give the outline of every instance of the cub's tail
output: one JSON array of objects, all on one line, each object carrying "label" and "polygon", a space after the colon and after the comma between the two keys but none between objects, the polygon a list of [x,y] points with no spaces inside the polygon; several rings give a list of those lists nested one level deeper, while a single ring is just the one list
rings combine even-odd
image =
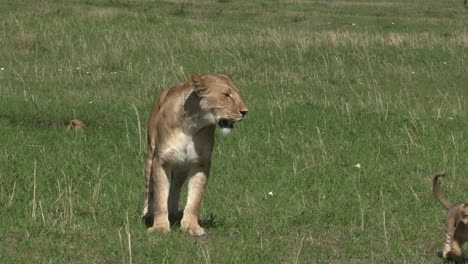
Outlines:
[{"label": "cub's tail", "polygon": [[440,177],[444,177],[445,176],[445,172],[438,172],[440,173],[435,173],[433,177],[433,191],[435,195],[441,204],[447,209],[453,208],[454,204],[447,200],[440,191],[438,178]]}]

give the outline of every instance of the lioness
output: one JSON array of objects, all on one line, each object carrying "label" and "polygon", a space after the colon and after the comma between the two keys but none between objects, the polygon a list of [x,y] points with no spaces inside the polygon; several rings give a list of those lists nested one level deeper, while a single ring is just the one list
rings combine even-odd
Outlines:
[{"label": "lioness", "polygon": [[224,133],[229,133],[233,128],[235,123],[243,119],[247,115],[248,110],[240,95],[238,90],[232,83],[228,76],[221,74],[199,76],[198,74],[192,74],[186,82],[176,84],[175,86],[162,92],[153,106],[148,123],[147,134],[149,146],[145,170],[146,186],[146,195],[143,213],[147,219],[153,219],[153,224],[147,231],[155,231],[170,232],[169,214],[178,215],[179,199],[179,194],[184,182],[188,179],[188,191],[187,202],[181,222],[181,229],[192,235],[202,236],[205,232],[198,222],[198,213],[201,200],[208,179],[211,163],[211,156],[214,143],[214,133],[217,124]]}]

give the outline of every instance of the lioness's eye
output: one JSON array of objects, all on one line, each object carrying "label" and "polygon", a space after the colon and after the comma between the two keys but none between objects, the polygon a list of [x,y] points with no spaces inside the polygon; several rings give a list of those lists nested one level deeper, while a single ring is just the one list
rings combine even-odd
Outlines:
[{"label": "lioness's eye", "polygon": [[227,97],[231,97],[231,94],[227,93],[225,93],[223,94]]}]

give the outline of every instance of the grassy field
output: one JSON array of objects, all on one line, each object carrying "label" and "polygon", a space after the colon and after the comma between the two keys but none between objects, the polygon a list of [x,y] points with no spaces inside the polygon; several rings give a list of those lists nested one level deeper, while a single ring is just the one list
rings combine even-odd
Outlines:
[{"label": "grassy field", "polygon": [[[252,0],[149,1],[141,0],[41,0],[0,0],[0,263],[390,263],[441,263],[435,253],[442,248],[444,211],[432,195],[430,174],[444,169],[450,176],[443,180],[442,191],[453,201],[468,201],[468,11],[461,0],[352,0],[348,1]],[[191,72],[211,73],[225,71],[240,90],[249,108],[249,118],[238,125],[234,134],[226,137],[217,134],[211,177],[203,200],[200,217],[208,235],[200,238],[189,237],[174,226],[170,235],[148,234],[140,216],[143,204],[146,120],[155,97],[163,89],[186,79]],[[66,131],[66,124],[72,118],[83,120],[89,128],[83,133]]]}]

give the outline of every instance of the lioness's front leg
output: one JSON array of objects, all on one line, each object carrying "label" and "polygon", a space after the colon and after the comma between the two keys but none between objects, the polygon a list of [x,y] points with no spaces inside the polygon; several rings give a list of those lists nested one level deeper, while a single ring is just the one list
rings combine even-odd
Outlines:
[{"label": "lioness's front leg", "polygon": [[154,217],[153,226],[147,230],[150,231],[155,231],[170,232],[170,224],[168,216],[168,199],[170,187],[170,182],[171,170],[168,166],[164,167],[155,159],[153,161],[153,167],[151,172],[151,176],[153,181],[153,199]]},{"label": "lioness's front leg", "polygon": [[208,178],[209,168],[205,168],[194,168],[189,171],[188,186],[188,190],[187,203],[185,208],[183,217],[181,222],[181,226],[182,230],[187,231],[190,235],[199,236],[204,235],[205,233],[204,229],[199,225],[198,221],[198,217],[199,207],[201,202],[202,196],[206,186]]}]

